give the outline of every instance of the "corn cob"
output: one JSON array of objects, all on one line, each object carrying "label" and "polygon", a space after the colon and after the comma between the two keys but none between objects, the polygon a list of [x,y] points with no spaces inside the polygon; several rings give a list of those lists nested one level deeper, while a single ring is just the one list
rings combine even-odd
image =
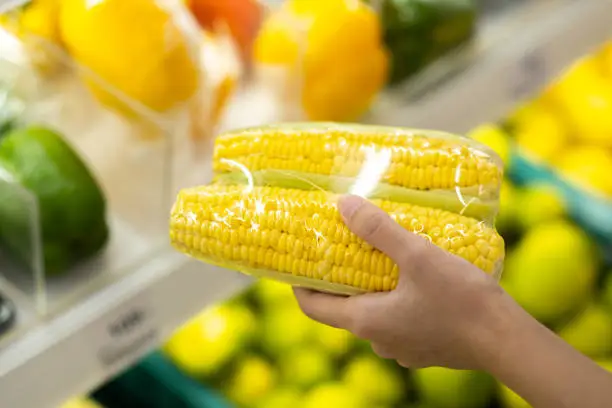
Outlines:
[{"label": "corn cob", "polygon": [[345,126],[334,124],[305,127],[301,125],[279,125],[252,129],[220,135],[217,139],[213,164],[215,171],[220,173],[235,170],[230,163],[238,163],[252,172],[262,170],[294,171],[313,174],[353,177],[372,167],[381,167],[383,171],[379,181],[393,185],[419,190],[453,190],[457,188],[471,188],[479,193],[485,188],[496,191],[502,178],[501,166],[490,155],[482,153],[482,147],[476,149],[465,140],[439,132],[400,130],[392,128],[361,126]]},{"label": "corn cob", "polygon": [[499,273],[504,255],[504,242],[491,225],[495,215],[502,173],[500,160],[494,153],[474,142],[444,133],[357,125],[317,124],[311,123],[269,126],[228,133],[217,137],[213,161],[215,180],[212,185],[187,189],[180,192],[172,211],[170,231],[171,242],[178,250],[201,260],[258,276],[267,276],[291,283],[347,294],[369,291],[387,291],[397,286],[398,268],[387,256],[354,235],[341,221],[336,205],[340,194],[357,193],[366,196],[406,229],[427,238],[436,245],[473,263],[488,273]]},{"label": "corn cob", "polygon": [[[322,287],[341,293],[353,293],[361,291],[385,291],[394,289],[398,280],[398,268],[388,257],[350,232],[341,220],[336,205],[338,196],[325,191],[271,187],[214,185],[185,189],[180,192],[172,210],[170,232],[171,242],[178,250],[196,258],[261,276],[272,271],[277,272],[292,282],[316,287],[318,282],[326,282],[331,285]],[[427,238],[440,247],[469,261],[489,273],[495,273],[504,257],[504,242],[494,229],[473,218],[436,208],[422,207],[406,203],[374,199],[373,203],[389,213],[392,218],[406,229]]]}]

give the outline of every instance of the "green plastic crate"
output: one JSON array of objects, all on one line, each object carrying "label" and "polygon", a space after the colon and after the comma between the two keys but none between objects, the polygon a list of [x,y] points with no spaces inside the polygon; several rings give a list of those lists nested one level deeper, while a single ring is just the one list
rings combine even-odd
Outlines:
[{"label": "green plastic crate", "polygon": [[177,369],[167,358],[157,351],[151,354],[120,375],[93,392],[92,396],[107,408],[235,408],[224,399],[220,394],[187,376]]}]

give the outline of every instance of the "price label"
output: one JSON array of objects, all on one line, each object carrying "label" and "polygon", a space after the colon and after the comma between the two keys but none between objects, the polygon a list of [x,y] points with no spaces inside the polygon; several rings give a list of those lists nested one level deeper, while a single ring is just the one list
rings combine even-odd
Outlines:
[{"label": "price label", "polygon": [[548,69],[545,54],[543,50],[539,48],[533,48],[526,51],[518,60],[515,66],[515,71],[512,75],[510,84],[511,86],[510,92],[512,97],[515,101],[520,101],[531,96],[538,91],[540,87],[544,86],[548,80]]},{"label": "price label", "polygon": [[153,307],[144,298],[139,297],[122,306],[120,310],[103,320],[96,331],[100,337],[97,343],[98,345],[96,354],[100,363],[107,368],[130,363],[138,359],[159,342],[159,330]]}]

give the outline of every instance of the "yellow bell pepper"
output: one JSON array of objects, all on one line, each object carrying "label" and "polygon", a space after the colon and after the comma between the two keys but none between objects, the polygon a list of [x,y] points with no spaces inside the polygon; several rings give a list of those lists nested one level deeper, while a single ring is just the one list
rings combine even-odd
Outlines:
[{"label": "yellow bell pepper", "polygon": [[[157,112],[166,112],[188,101],[197,91],[199,84],[199,57],[193,51],[200,39],[191,44],[186,32],[170,12],[162,8],[156,0],[102,0],[95,2],[84,0],[62,0],[59,24],[62,38],[68,51],[77,62],[97,74],[103,81],[127,97]],[[86,82],[97,99],[107,106],[131,116],[133,111],[104,85],[87,77]]]},{"label": "yellow bell pepper", "polygon": [[290,0],[281,8],[271,13],[264,22],[254,46],[254,59],[257,64],[286,67],[291,83],[299,84],[302,108],[308,119],[313,120],[348,121],[355,120],[369,108],[374,98],[384,86],[388,78],[389,56],[383,42],[380,21],[375,11],[359,0],[328,0],[324,1]]}]

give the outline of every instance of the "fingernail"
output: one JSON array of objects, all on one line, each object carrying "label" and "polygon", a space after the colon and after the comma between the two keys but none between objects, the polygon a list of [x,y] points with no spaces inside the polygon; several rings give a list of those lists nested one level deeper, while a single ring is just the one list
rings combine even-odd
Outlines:
[{"label": "fingernail", "polygon": [[341,214],[343,218],[349,220],[359,208],[363,203],[364,200],[360,197],[351,195],[349,196],[343,196],[339,201],[339,209]]}]

